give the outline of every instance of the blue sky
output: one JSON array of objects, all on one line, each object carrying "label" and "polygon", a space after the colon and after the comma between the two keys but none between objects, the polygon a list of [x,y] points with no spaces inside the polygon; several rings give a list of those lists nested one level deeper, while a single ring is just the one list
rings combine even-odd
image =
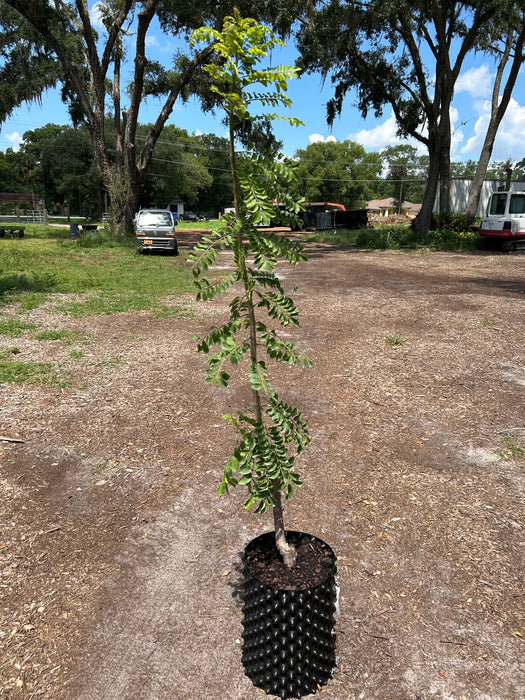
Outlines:
[{"label": "blue sky", "polygon": [[[369,151],[378,151],[387,145],[402,143],[395,135],[396,127],[391,108],[387,106],[381,119],[370,116],[364,121],[352,104],[352,94],[347,97],[343,111],[331,130],[326,125],[325,106],[332,93],[329,79],[323,86],[320,76],[306,75],[290,83],[289,94],[294,103],[290,115],[300,118],[306,125],[295,128],[284,122],[275,122],[275,133],[284,144],[283,149],[289,155],[315,141],[351,139],[361,144]],[[488,120],[495,68],[486,57],[480,54],[469,56],[458,81],[451,112],[453,131],[452,160],[478,159]],[[41,106],[34,104],[18,108],[11,118],[0,126],[0,151],[18,147],[25,131],[35,129],[48,123],[69,124],[66,106],[61,103],[58,89],[44,93]],[[525,156],[525,71],[523,67],[507,113],[500,128],[491,160],[522,160]],[[225,135],[219,119],[201,112],[196,102],[191,100],[186,104],[177,104],[168,122],[193,133],[213,133]],[[148,56],[166,64],[177,45],[173,38],[156,29],[148,38]],[[142,105],[139,119],[142,124],[154,120],[160,108],[161,100],[151,100]],[[296,53],[292,44],[273,53],[273,63],[293,65]]]}]

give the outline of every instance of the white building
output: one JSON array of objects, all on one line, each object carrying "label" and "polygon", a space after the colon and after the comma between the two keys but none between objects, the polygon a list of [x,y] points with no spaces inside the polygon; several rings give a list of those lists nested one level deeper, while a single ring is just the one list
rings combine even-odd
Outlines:
[{"label": "white building", "polygon": [[[466,207],[470,190],[472,183],[472,178],[451,178],[450,185],[450,211],[455,214],[463,213]],[[505,180],[498,180],[493,179],[484,181],[478,206],[477,215],[480,217],[485,215],[490,196],[493,192],[505,187]],[[525,191],[525,181],[511,181],[510,185],[510,189],[516,191]],[[439,213],[439,187],[434,207],[434,213]]]}]

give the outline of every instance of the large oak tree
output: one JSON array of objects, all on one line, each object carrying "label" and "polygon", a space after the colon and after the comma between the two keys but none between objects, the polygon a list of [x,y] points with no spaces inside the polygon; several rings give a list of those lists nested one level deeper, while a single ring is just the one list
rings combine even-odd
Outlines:
[{"label": "large oak tree", "polygon": [[328,118],[331,123],[342,110],[344,97],[351,91],[355,92],[358,106],[364,118],[371,111],[381,117],[385,105],[391,105],[401,136],[414,138],[426,146],[429,157],[428,182],[420,214],[415,221],[415,228],[424,235],[428,230],[438,189],[440,210],[447,211],[449,204],[451,130],[450,111],[455,86],[467,55],[478,47],[483,28],[493,21],[506,2],[465,2],[426,0],[334,0],[316,3],[308,28],[303,28],[298,36],[302,66],[308,71],[322,71],[334,83],[334,95],[328,105]]},{"label": "large oak tree", "polygon": [[[205,88],[204,82],[197,79],[199,68],[211,55],[213,43],[196,51],[176,56],[168,69],[148,59],[146,39],[154,18],[158,16],[165,31],[172,34],[185,34],[202,25],[220,26],[225,15],[232,11],[233,2],[170,0],[103,0],[97,4],[105,28],[98,34],[92,20],[88,0],[74,0],[69,4],[60,0],[3,0],[20,15],[20,25],[28,25],[38,35],[41,47],[56,59],[60,68],[60,81],[65,86],[74,114],[87,123],[97,164],[103,174],[117,224],[122,224],[125,231],[131,231],[133,214],[136,210],[155,146],[177,100],[185,100],[191,92]],[[275,25],[285,30],[293,19],[293,5],[301,6],[297,0],[285,3],[262,0],[241,0],[237,5],[246,5],[251,15],[267,17]],[[158,116],[151,126],[145,140],[138,144],[136,139],[141,102],[150,95],[161,96],[164,100]],[[133,57],[133,78],[129,85],[121,86],[121,69],[123,62],[123,36],[131,27],[134,35]],[[115,146],[114,154],[108,153],[106,134],[106,115],[112,112]],[[123,99],[124,89],[127,99]]]}]

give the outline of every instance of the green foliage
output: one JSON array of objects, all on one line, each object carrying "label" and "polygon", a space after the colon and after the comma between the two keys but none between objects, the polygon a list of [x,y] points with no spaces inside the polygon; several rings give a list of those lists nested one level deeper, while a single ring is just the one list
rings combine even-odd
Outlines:
[{"label": "green foliage", "polygon": [[376,249],[393,249],[407,246],[412,247],[415,243],[417,236],[410,228],[404,225],[384,225],[386,226],[371,227],[360,230],[356,237],[355,243],[357,247],[361,248]]},{"label": "green foliage", "polygon": [[36,340],[44,341],[63,340],[68,344],[84,339],[85,335],[82,331],[73,329],[49,329],[47,330],[39,331],[32,334],[32,337]]},{"label": "green foliage", "polygon": [[430,230],[426,244],[430,247],[440,250],[455,250],[462,251],[475,250],[479,236],[475,233],[470,231],[438,230]]},{"label": "green foliage", "polygon": [[34,325],[26,322],[20,319],[14,318],[10,318],[0,322],[0,335],[3,335],[11,337],[18,337],[22,335],[27,330],[33,329]]},{"label": "green foliage", "polygon": [[[193,207],[197,203],[200,193],[212,187],[213,177],[208,168],[210,154],[202,145],[202,137],[188,134],[185,130],[179,129],[172,125],[166,125],[156,146],[151,166],[148,171],[141,200],[145,203],[153,203],[161,207],[166,207],[175,193]],[[138,139],[145,140],[153,124],[138,127]]]},{"label": "green foliage", "polygon": [[361,207],[374,195],[376,190],[381,184],[379,179],[382,168],[381,156],[377,153],[369,153],[359,144],[347,140],[342,142],[314,142],[305,149],[298,150],[295,155],[298,160],[297,181],[294,190],[303,201],[315,201],[343,203],[348,209]]},{"label": "green foliage", "polygon": [[427,237],[419,236],[414,230],[407,226],[401,225],[386,225],[363,229],[358,232],[355,238],[355,244],[357,248],[378,249],[391,249],[428,247],[439,250],[472,250],[476,249],[477,234],[467,231],[441,230],[430,230]]},{"label": "green foliage", "polygon": [[401,335],[397,334],[387,334],[384,339],[385,344],[396,347],[405,345],[408,340],[407,338]]},{"label": "green foliage", "polygon": [[[221,327],[213,326],[206,336],[197,338],[199,351],[209,354],[206,382],[227,387],[232,366],[245,368],[246,380],[252,391],[253,407],[225,417],[240,434],[240,440],[225,468],[218,495],[228,492],[229,486],[244,485],[249,490],[245,506],[261,513],[279,505],[282,493],[289,499],[301,482],[295,470],[295,458],[309,442],[307,423],[298,410],[278,398],[269,381],[266,362],[258,356],[264,347],[268,359],[308,368],[310,361],[293,343],[278,336],[277,327],[298,326],[298,312],[293,300],[288,296],[275,272],[277,261],[283,261],[295,266],[306,259],[302,245],[258,228],[278,218],[293,224],[300,207],[290,189],[297,176],[295,166],[274,153],[240,157],[235,152],[234,125],[249,120],[275,118],[275,114],[266,112],[254,118],[251,111],[256,102],[264,108],[289,107],[291,103],[286,94],[288,80],[296,75],[296,69],[283,66],[263,69],[256,65],[272,48],[280,43],[269,29],[250,19],[242,19],[237,10],[234,16],[225,18],[223,32],[204,28],[192,34],[192,42],[215,40],[215,52],[222,60],[202,68],[212,77],[212,89],[221,99],[228,119],[231,154],[230,162],[234,192],[235,214],[225,216],[217,226],[196,245],[190,257],[199,300],[209,300],[227,291],[233,295],[229,303],[230,317]],[[211,269],[222,250],[232,250],[234,266],[232,271],[219,276]],[[296,119],[286,118],[292,124],[300,123]],[[279,202],[279,208],[272,206],[274,201]]]},{"label": "green foliage", "polygon": [[382,149],[380,155],[387,168],[386,176],[384,184],[379,184],[379,189],[380,198],[392,197],[397,201],[408,201],[414,203],[422,202],[425,188],[428,177],[428,156],[419,155],[416,148],[408,144],[400,144],[393,146],[388,146]]},{"label": "green foliage", "polygon": [[288,445],[293,442],[298,455],[309,443],[306,422],[297,410],[278,400],[278,396],[274,394],[268,406],[265,423],[261,423],[251,416],[238,412],[235,417],[226,414],[225,418],[240,432],[241,440],[225,467],[223,480],[218,489],[218,496],[228,492],[228,486],[247,485],[249,495],[245,503],[247,509],[255,505],[255,513],[265,513],[270,506],[275,505],[275,490],[278,485],[278,492],[284,492],[286,498],[292,498],[295,487],[300,487],[301,483],[299,476],[294,470],[294,456],[289,453]]},{"label": "green foliage", "polygon": [[49,88],[55,87],[60,75],[57,62],[49,48],[42,42],[36,29],[28,22],[21,18],[19,14],[4,3],[0,3],[0,43],[2,50],[2,64],[0,68],[0,122],[4,122],[21,103],[34,101],[40,102],[42,92]]},{"label": "green foliage", "polygon": [[469,229],[464,214],[442,213],[440,214],[434,214],[431,221],[431,228],[435,230],[443,230],[457,232],[463,232]]},{"label": "green foliage", "polygon": [[502,446],[498,453],[501,460],[513,461],[517,463],[521,463],[525,465],[525,448],[512,434],[506,434],[499,437]]}]

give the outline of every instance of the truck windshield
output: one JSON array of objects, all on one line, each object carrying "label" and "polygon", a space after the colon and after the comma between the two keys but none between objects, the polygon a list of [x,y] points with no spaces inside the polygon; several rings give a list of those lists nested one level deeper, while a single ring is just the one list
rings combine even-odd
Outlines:
[{"label": "truck windshield", "polygon": [[505,210],[507,198],[507,193],[499,193],[493,195],[491,200],[490,213],[492,215],[501,215],[505,214]]},{"label": "truck windshield", "polygon": [[525,194],[512,194],[511,197],[509,212],[511,214],[525,214]]},{"label": "truck windshield", "polygon": [[137,220],[137,224],[140,226],[171,226],[173,222],[170,212],[143,212],[138,215]]}]

